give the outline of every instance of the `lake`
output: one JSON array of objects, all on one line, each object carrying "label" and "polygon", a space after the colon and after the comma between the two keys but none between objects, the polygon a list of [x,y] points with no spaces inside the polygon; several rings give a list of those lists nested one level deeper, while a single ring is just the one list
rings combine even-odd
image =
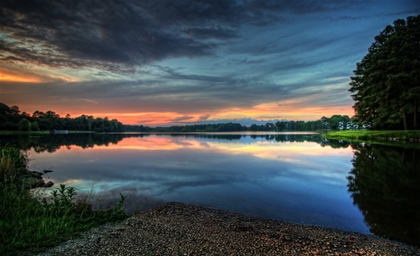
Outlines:
[{"label": "lake", "polygon": [[54,170],[47,178],[57,185],[63,183],[76,187],[79,195],[92,197],[98,207],[105,207],[116,203],[120,197],[119,193],[127,196],[126,207],[129,212],[146,210],[173,201],[209,207],[298,223],[329,227],[369,234],[371,233],[420,246],[420,153],[418,149],[350,142],[324,139],[317,134],[246,133],[210,134],[81,134],[30,136],[1,136],[0,141],[17,145],[29,152],[31,170],[41,171],[47,169]]}]

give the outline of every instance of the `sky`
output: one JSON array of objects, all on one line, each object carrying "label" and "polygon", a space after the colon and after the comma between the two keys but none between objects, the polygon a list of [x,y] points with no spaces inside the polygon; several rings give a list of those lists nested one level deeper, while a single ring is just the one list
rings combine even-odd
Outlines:
[{"label": "sky", "polygon": [[348,91],[350,79],[356,66],[366,54],[376,35],[396,20],[420,14],[420,2],[416,0],[312,0],[280,1],[258,0],[217,0],[92,1],[78,0],[66,1],[35,0],[31,1],[2,0],[0,4],[0,102],[29,113],[51,110],[64,117],[67,113],[76,118],[83,114],[116,119],[125,124],[153,126],[184,125],[204,122],[300,120],[309,121],[336,114],[354,116],[353,102]]}]

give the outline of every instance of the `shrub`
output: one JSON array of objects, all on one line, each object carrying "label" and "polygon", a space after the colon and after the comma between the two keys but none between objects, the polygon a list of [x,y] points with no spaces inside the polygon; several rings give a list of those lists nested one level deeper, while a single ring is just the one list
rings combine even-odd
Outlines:
[{"label": "shrub", "polygon": [[123,207],[125,196],[121,195],[121,199],[115,207],[104,210],[93,210],[87,199],[75,201],[76,189],[62,184],[50,192],[50,198],[46,198],[40,189],[38,194],[31,191],[31,187],[27,180],[31,178],[31,172],[27,169],[28,159],[26,154],[21,150],[11,147],[1,147],[0,152],[0,246],[0,255],[16,255],[25,251],[38,252],[55,245],[93,227],[108,222],[121,220],[127,217]]},{"label": "shrub", "polygon": [[32,173],[28,171],[27,167],[28,163],[28,158],[26,153],[16,148],[8,146],[2,146],[0,149],[0,183],[10,189],[20,192],[23,190],[31,188],[31,183]]}]

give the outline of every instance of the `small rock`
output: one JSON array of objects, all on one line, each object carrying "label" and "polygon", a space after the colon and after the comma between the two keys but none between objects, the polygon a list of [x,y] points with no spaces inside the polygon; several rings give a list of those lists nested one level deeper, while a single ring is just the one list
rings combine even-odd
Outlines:
[{"label": "small rock", "polygon": [[44,187],[51,187],[55,184],[51,181],[48,181],[47,183],[42,186]]},{"label": "small rock", "polygon": [[367,253],[362,249],[361,249],[356,253],[360,255],[364,255]]}]

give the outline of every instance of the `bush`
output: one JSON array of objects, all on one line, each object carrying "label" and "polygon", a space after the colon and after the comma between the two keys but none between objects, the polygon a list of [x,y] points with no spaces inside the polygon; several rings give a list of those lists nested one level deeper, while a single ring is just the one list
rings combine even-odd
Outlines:
[{"label": "bush", "polygon": [[32,173],[28,171],[27,167],[28,161],[27,155],[22,151],[17,148],[6,146],[0,148],[0,183],[8,188],[8,189],[19,192],[31,188],[31,183]]},{"label": "bush", "polygon": [[50,197],[46,198],[42,190],[38,190],[38,193],[34,193],[30,188],[26,181],[30,176],[31,172],[27,169],[28,159],[26,154],[18,149],[11,147],[2,147],[0,151],[0,240],[0,255],[14,255],[19,254],[24,251],[39,252],[47,248],[58,244],[74,236],[80,232],[102,224],[108,222],[121,220],[127,217],[123,207],[125,196],[122,195],[120,200],[115,207],[104,210],[93,210],[91,205],[86,199],[75,201],[76,189],[62,184],[56,189],[50,192]]},{"label": "bush", "polygon": [[21,131],[25,131],[27,132],[31,130],[30,127],[31,129],[31,123],[25,118],[23,118],[18,122],[17,127],[18,125],[18,130]]}]

